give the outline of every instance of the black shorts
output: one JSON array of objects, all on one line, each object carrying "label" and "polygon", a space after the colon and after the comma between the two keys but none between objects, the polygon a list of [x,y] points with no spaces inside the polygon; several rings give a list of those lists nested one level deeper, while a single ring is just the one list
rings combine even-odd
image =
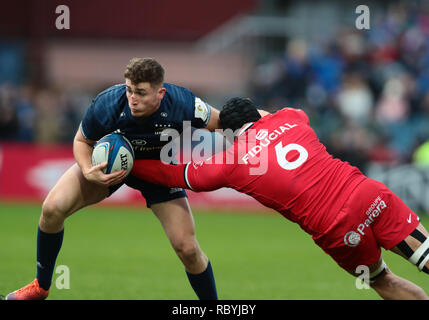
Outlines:
[{"label": "black shorts", "polygon": [[136,176],[128,175],[123,182],[123,183],[109,187],[109,196],[117,190],[124,184],[132,188],[140,191],[142,195],[146,200],[147,207],[150,209],[151,205],[168,201],[180,198],[184,198],[188,196],[183,188],[171,188],[154,184],[148,182],[135,177]]}]

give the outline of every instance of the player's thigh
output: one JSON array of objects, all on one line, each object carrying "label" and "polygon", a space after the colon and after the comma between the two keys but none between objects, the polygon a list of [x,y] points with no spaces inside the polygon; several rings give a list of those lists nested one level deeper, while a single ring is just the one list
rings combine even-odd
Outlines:
[{"label": "player's thigh", "polygon": [[84,207],[98,202],[107,197],[109,193],[109,188],[89,182],[83,175],[80,168],[77,164],[75,164],[65,172],[48,194],[44,202],[44,206],[46,210],[57,211],[66,216],[68,216],[80,209]]},{"label": "player's thigh", "polygon": [[164,230],[171,242],[179,242],[188,240],[195,237],[195,224],[187,198],[183,197],[151,205],[151,209],[160,221],[164,229]]},{"label": "player's thigh", "polygon": [[146,200],[147,205],[154,213],[160,221],[170,241],[177,239],[179,240],[185,237],[192,237],[195,233],[195,229],[194,222],[190,207],[186,197],[186,192],[180,188],[171,188],[150,183],[140,179],[130,174],[124,181],[127,186],[140,191],[142,195]]}]

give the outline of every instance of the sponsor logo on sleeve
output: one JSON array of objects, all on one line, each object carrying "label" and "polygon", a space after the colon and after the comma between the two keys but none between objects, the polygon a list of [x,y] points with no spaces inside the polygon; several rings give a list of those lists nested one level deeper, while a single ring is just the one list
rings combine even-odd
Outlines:
[{"label": "sponsor logo on sleeve", "polygon": [[199,98],[197,96],[195,99],[195,110],[194,114],[195,118],[201,119],[202,121],[206,122],[208,117],[209,111],[209,106]]}]

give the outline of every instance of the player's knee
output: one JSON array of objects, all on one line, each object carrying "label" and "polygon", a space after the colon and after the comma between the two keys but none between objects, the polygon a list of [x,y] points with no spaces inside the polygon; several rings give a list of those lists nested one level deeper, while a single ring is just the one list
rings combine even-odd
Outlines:
[{"label": "player's knee", "polygon": [[197,243],[193,240],[189,240],[181,239],[182,240],[177,240],[172,243],[173,247],[175,251],[182,260],[191,260],[195,259],[198,253],[199,248]]},{"label": "player's knee", "polygon": [[65,213],[64,213],[62,208],[60,202],[48,197],[49,198],[46,198],[42,205],[42,215],[41,219],[46,223],[61,221],[65,220]]}]

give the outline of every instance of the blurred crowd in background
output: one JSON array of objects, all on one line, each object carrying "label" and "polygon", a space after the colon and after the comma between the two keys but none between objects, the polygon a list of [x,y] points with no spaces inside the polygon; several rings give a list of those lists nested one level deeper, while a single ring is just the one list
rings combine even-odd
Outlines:
[{"label": "blurred crowd in background", "polygon": [[97,93],[98,92],[86,92],[82,90],[75,90],[59,89],[53,86],[42,88],[30,85],[13,85],[9,83],[0,84],[0,141],[8,141],[31,142],[43,144],[58,143],[71,143],[84,113]]},{"label": "blurred crowd in background", "polygon": [[253,77],[252,90],[254,96],[261,105],[270,106],[270,112],[281,106],[301,107],[306,111],[320,138],[332,153],[364,169],[369,162],[374,162],[392,165],[417,161],[415,152],[429,137],[429,7],[416,7],[403,3],[399,5],[391,5],[383,15],[372,18],[370,30],[361,31],[349,27],[339,29],[334,37],[322,43],[308,43],[299,39],[293,39],[288,42],[285,54],[258,66]]},{"label": "blurred crowd in background", "polygon": [[[416,149],[429,139],[429,7],[402,6],[391,5],[383,14],[372,19],[370,30],[361,31],[348,27],[339,29],[331,39],[311,42],[300,39],[288,39],[283,53],[263,61],[255,59],[254,71],[250,79],[242,79],[248,83],[248,95],[267,110],[273,112],[284,106],[303,108],[309,116],[312,126],[332,154],[355,165],[364,170],[367,165],[374,162],[392,165],[416,161]],[[71,143],[83,114],[98,91],[49,86],[41,88],[28,84],[18,84],[5,81],[0,84],[0,141],[14,141],[44,143]]]}]

